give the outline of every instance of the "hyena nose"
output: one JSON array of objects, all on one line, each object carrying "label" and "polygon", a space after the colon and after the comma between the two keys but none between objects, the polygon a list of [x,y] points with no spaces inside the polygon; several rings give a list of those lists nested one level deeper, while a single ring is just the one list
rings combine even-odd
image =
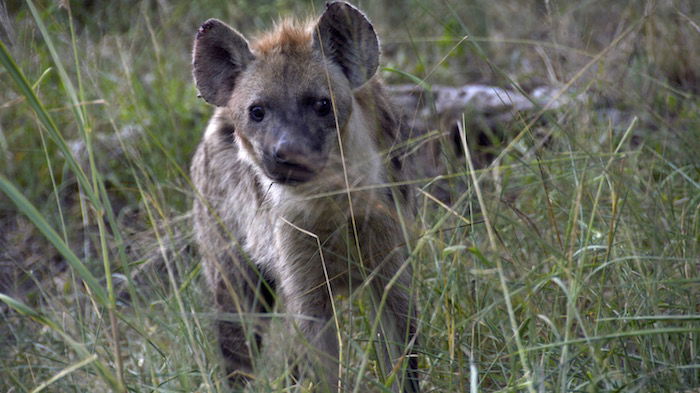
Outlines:
[{"label": "hyena nose", "polygon": [[275,147],[273,154],[276,163],[283,165],[296,166],[302,167],[310,170],[313,164],[310,152],[303,145],[286,140],[281,140]]}]

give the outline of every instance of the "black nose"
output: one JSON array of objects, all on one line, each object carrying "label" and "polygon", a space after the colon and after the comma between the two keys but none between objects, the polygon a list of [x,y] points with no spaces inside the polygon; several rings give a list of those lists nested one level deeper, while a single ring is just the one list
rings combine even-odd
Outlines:
[{"label": "black nose", "polygon": [[306,147],[301,144],[287,139],[283,139],[277,143],[272,153],[273,158],[277,164],[293,166],[308,167],[313,167],[313,163],[311,159],[312,154]]},{"label": "black nose", "polygon": [[278,144],[274,150],[273,157],[277,163],[281,164],[285,164],[290,162],[290,158],[300,154],[295,152],[289,147],[285,145]]},{"label": "black nose", "polygon": [[303,145],[295,142],[279,141],[274,146],[269,152],[264,155],[263,165],[268,176],[274,180],[286,184],[294,185],[308,181],[312,179],[323,164],[319,157],[311,152]]}]

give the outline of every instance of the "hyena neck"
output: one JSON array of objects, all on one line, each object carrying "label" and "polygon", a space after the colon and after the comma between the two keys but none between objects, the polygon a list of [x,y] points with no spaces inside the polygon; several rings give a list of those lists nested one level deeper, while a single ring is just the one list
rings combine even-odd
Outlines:
[{"label": "hyena neck", "polygon": [[376,113],[375,108],[362,108],[359,101],[353,97],[353,111],[342,135],[342,145],[348,176],[348,181],[350,188],[381,184],[386,180],[385,171],[382,162],[382,158],[377,148],[377,137],[372,130],[376,128],[374,119],[370,118],[367,113]]}]

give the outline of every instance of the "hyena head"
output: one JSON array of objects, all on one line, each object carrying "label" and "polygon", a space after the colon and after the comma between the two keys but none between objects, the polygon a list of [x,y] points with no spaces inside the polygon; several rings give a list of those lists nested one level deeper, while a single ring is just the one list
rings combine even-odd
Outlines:
[{"label": "hyena head", "polygon": [[260,38],[250,45],[242,35],[225,24],[215,19],[208,20],[199,29],[194,46],[193,65],[195,82],[202,98],[215,106],[224,107],[233,124],[242,155],[260,169],[263,174],[279,184],[294,185],[312,180],[323,170],[338,145],[336,132],[344,132],[353,109],[353,90],[359,88],[375,74],[378,64],[379,50],[378,39],[371,24],[361,12],[346,2],[330,3],[317,22],[300,26],[292,22],[281,22],[276,31]]}]

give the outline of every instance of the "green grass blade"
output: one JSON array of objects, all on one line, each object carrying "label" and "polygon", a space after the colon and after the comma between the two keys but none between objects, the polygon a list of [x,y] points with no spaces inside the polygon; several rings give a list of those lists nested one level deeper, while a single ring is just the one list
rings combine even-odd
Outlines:
[{"label": "green grass blade", "polygon": [[44,390],[52,384],[58,380],[75,371],[97,360],[97,355],[93,354],[84,359],[65,368],[48,380],[40,385],[33,389],[31,393],[38,393]]},{"label": "green grass blade", "polygon": [[[527,352],[535,352],[555,348],[562,347],[566,345],[579,344],[587,344],[594,341],[602,341],[626,338],[636,338],[646,336],[650,336],[666,334],[682,334],[700,333],[700,326],[692,326],[690,327],[672,327],[653,329],[628,331],[604,335],[565,340],[566,341],[555,342],[527,348],[523,348]],[[511,353],[510,356],[514,356],[518,353]]]},{"label": "green grass blade", "polygon": [[79,125],[83,125],[86,124],[86,120],[82,111],[76,90],[62,64],[59,57],[50,35],[45,25],[42,21],[36,8],[31,0],[26,0],[28,7],[45,42],[56,67],[62,82],[73,106],[73,110],[78,119]]},{"label": "green grass blade", "polygon": [[60,253],[77,273],[96,297],[99,304],[105,305],[107,301],[107,297],[104,289],[99,282],[63,240],[59,234],[55,231],[41,214],[19,191],[8,179],[0,174],[0,190],[8,196],[22,213],[27,216],[45,237]]},{"label": "green grass blade", "polygon": [[[30,318],[38,323],[43,325],[54,331],[77,353],[85,359],[81,362],[71,367],[78,366],[82,367],[85,361],[93,362],[97,371],[112,389],[116,391],[122,391],[118,382],[107,366],[98,359],[96,355],[87,350],[85,345],[75,340],[69,335],[57,324],[47,317],[21,302],[0,292],[0,300],[19,313]],[[65,370],[73,371],[70,367]]]},{"label": "green grass blade", "polygon": [[29,105],[37,116],[40,122],[47,130],[51,138],[57,145],[68,165],[76,177],[78,182],[88,198],[95,206],[101,206],[99,199],[93,190],[87,177],[82,169],[75,159],[65,140],[59,131],[53,119],[36,95],[30,84],[25,76],[13,59],[5,45],[0,40],[0,62],[9,74],[11,78],[15,83],[20,93],[25,96]]}]

